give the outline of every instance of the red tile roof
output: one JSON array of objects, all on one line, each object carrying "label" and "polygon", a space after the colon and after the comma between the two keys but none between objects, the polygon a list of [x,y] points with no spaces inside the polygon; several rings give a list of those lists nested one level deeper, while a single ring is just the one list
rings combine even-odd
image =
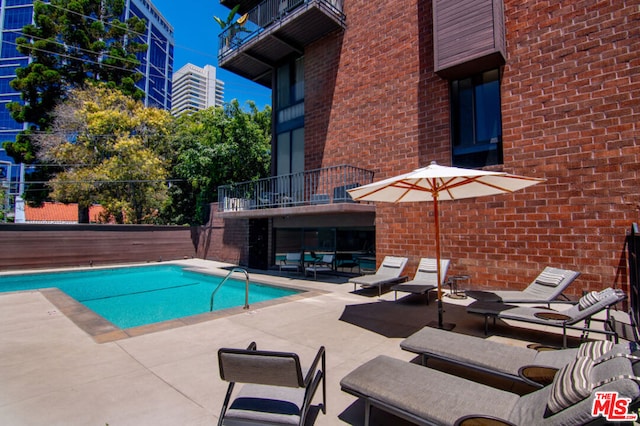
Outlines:
[{"label": "red tile roof", "polygon": [[[46,202],[40,207],[33,208],[25,204],[25,219],[27,223],[78,223],[78,207],[77,203],[64,204],[62,203]],[[91,223],[99,222],[100,215],[104,210],[102,206],[98,205],[90,206],[89,213],[89,218]]]}]

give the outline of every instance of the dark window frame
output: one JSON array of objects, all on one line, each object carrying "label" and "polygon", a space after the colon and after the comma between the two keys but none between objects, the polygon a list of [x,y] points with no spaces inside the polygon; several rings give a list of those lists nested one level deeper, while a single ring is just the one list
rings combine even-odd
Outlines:
[{"label": "dark window frame", "polygon": [[451,117],[451,143],[452,165],[459,167],[476,168],[503,164],[502,123],[500,85],[501,79],[501,73],[499,69],[492,69],[469,77],[450,81]]}]

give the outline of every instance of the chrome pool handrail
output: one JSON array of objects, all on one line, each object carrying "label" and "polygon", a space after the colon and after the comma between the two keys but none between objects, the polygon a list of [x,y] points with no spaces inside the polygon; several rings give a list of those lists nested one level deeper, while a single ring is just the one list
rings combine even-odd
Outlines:
[{"label": "chrome pool handrail", "polygon": [[240,272],[244,273],[245,277],[245,300],[244,309],[249,309],[249,305],[248,301],[249,297],[249,274],[245,269],[236,267],[231,270],[227,275],[218,285],[214,290],[211,295],[210,302],[210,313],[213,309],[215,295],[220,288],[230,277],[234,272]]}]

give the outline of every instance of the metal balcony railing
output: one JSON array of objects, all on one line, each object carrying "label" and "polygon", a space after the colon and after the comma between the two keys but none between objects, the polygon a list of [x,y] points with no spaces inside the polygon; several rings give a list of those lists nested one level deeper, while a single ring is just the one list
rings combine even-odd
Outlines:
[{"label": "metal balcony railing", "polygon": [[222,186],[218,187],[218,211],[223,212],[258,209],[353,202],[346,190],[373,182],[374,172],[361,168],[345,165],[331,167],[262,179],[255,181],[245,182]]},{"label": "metal balcony railing", "polygon": [[223,31],[219,36],[219,44],[218,54],[220,58],[228,52],[237,49],[273,25],[286,19],[288,15],[310,4],[314,3],[322,7],[325,13],[333,14],[339,21],[344,22],[343,6],[344,0],[265,0],[248,12],[248,19],[243,25],[235,23]]}]

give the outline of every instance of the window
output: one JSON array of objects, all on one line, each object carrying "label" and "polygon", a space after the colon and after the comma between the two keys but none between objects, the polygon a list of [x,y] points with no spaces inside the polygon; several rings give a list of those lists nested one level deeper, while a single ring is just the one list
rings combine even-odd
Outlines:
[{"label": "window", "polygon": [[[303,57],[289,61],[277,68],[276,95],[275,109],[276,113],[276,175],[281,176],[304,171],[304,66]],[[298,194],[302,197],[302,183],[280,181],[283,188],[279,188],[280,191],[288,191],[293,195]]]},{"label": "window", "polygon": [[304,59],[300,57],[277,68],[277,109],[283,109],[300,102],[304,101]]},{"label": "window", "polygon": [[18,53],[16,39],[21,36],[19,33],[5,32],[2,35],[2,46],[0,50],[0,58],[10,58],[26,56],[19,52]]},{"label": "window", "polygon": [[21,8],[7,9],[5,13],[4,20],[4,30],[16,29],[21,30],[24,26],[32,23],[33,16],[33,12],[31,7],[23,7]]},{"label": "window", "polygon": [[478,168],[486,166],[499,164],[503,163],[502,145],[499,70],[495,69],[469,78],[451,81],[451,115],[452,137],[452,162],[454,166],[472,168]]}]

